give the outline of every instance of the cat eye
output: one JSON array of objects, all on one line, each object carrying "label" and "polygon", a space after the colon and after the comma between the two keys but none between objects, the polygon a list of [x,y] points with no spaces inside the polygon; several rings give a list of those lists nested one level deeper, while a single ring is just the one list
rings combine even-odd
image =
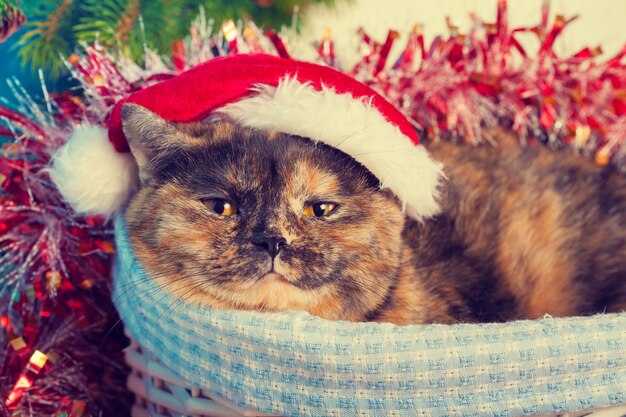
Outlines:
[{"label": "cat eye", "polygon": [[207,199],[202,201],[204,205],[217,214],[224,217],[229,217],[237,214],[238,211],[236,205],[233,203],[224,199],[214,198],[216,199]]},{"label": "cat eye", "polygon": [[326,216],[333,212],[337,208],[337,204],[329,202],[320,202],[318,203],[307,203],[304,208],[303,215],[310,217],[319,217]]}]

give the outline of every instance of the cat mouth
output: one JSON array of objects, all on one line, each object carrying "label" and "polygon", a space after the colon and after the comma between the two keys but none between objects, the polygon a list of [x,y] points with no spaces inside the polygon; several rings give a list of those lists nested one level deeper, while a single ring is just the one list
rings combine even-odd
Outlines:
[{"label": "cat mouth", "polygon": [[288,284],[293,285],[286,277],[281,274],[274,271],[272,271],[265,274],[259,278],[259,282],[265,283],[269,284],[276,283]]}]

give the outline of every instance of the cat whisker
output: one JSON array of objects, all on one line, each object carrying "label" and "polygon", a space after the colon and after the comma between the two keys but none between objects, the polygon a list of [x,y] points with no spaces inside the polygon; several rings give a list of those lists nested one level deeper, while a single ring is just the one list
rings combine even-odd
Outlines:
[{"label": "cat whisker", "polygon": [[[148,326],[145,330],[145,334],[150,334],[151,331],[156,323],[160,322],[164,314],[170,312],[173,306],[182,304],[185,300],[184,296],[199,289],[203,283],[201,282],[191,282],[182,288],[183,290],[187,289],[183,295],[174,295],[174,301],[168,305],[168,307],[164,309],[152,326]],[[166,294],[157,301],[156,302],[157,306],[170,294]]]},{"label": "cat whisker", "polygon": [[114,330],[122,321],[122,319],[120,318],[113,324],[102,339],[100,343],[101,344],[102,344],[106,341],[109,336]]},{"label": "cat whisker", "polygon": [[[399,297],[395,297],[393,300],[394,303],[399,303],[401,304],[414,313],[421,319],[424,320],[425,318],[424,312],[418,310],[407,302]],[[367,280],[368,279],[372,281],[369,287],[369,292],[373,293],[381,299],[385,299],[389,294],[389,292],[384,293],[380,292],[376,292],[376,286],[375,277],[367,276]],[[389,291],[393,291],[390,288]]]},{"label": "cat whisker", "polygon": [[399,152],[406,152],[406,148],[402,148],[404,149],[395,149],[380,151],[376,151],[359,153],[352,155],[355,157],[367,155],[377,154],[381,154]]},{"label": "cat whisker", "polygon": [[146,277],[146,278],[140,280],[136,280],[122,286],[123,292],[119,294],[114,295],[113,299],[115,303],[124,301],[124,297],[132,290],[147,282],[151,282],[156,287],[151,291],[158,291],[162,290],[172,283],[167,282],[164,284],[158,284],[151,278]]},{"label": "cat whisker", "polygon": [[[166,281],[158,283],[154,280],[159,278],[159,275],[156,275],[152,278],[146,277],[140,280],[136,280],[125,285],[121,288],[125,288],[123,292],[113,297],[113,298],[116,303],[120,303],[124,301],[124,297],[132,290],[147,282],[151,282],[154,288],[150,288],[150,289],[137,294],[137,296],[144,295],[144,297],[138,299],[141,301],[154,294],[159,293],[164,290],[168,287],[178,285],[177,281]],[[128,300],[134,302],[137,298],[133,298]],[[161,278],[166,278],[166,275]]]},{"label": "cat whisker", "polygon": [[337,148],[338,148],[344,143],[358,134],[363,132],[368,129],[380,124],[384,122],[380,121],[379,122],[375,122],[365,126],[361,128],[354,131],[350,134],[333,146]]}]

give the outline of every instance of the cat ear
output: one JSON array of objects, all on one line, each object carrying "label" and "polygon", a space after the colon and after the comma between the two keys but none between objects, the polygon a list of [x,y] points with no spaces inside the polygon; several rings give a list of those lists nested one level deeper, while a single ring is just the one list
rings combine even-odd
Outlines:
[{"label": "cat ear", "polygon": [[176,147],[180,147],[183,144],[179,137],[180,135],[176,127],[156,114],[139,105],[129,103],[123,105],[121,109],[121,117],[123,132],[127,139],[128,144],[140,170],[140,176],[143,182],[149,174],[149,168],[152,162],[169,150]]}]

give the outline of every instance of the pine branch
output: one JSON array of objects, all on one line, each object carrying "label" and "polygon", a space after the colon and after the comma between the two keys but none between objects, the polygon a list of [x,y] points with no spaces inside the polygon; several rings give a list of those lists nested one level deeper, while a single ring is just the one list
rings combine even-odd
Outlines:
[{"label": "pine branch", "polygon": [[[31,21],[19,43],[19,55],[24,63],[35,69],[41,67],[49,70],[49,76],[56,79],[65,67],[58,55],[69,56],[80,42],[90,44],[97,41],[107,47],[116,48],[139,63],[143,62],[146,46],[166,56],[170,54],[172,43],[187,36],[190,25],[197,15],[201,6],[205,9],[207,16],[215,20],[216,26],[228,19],[252,19],[260,26],[277,28],[291,22],[294,6],[322,2],[330,4],[335,0],[29,0],[29,5],[38,3],[39,7],[27,12]],[[0,5],[9,4],[17,0],[0,0]]]},{"label": "pine branch", "polygon": [[67,56],[72,52],[73,44],[71,29],[71,23],[76,14],[77,9],[75,0],[54,1],[54,5],[48,5],[32,11],[30,23],[26,25],[27,30],[21,37],[17,45],[20,49],[18,53],[24,65],[29,64],[33,70],[43,68],[49,71],[49,75],[53,78],[57,78],[64,69],[64,65],[59,58],[60,55]]},{"label": "pine branch", "polygon": [[183,25],[184,23],[175,19],[178,9],[177,2],[167,1],[167,7],[162,0],[84,0],[81,9],[83,13],[79,24],[75,25],[74,32],[77,40],[81,42],[90,43],[97,41],[105,46],[118,48],[123,52],[130,55],[135,61],[142,62],[144,55],[144,44],[163,53],[169,52],[169,42],[173,41],[172,25]]},{"label": "pine branch", "polygon": [[12,0],[0,0],[0,14],[4,14],[5,13],[11,8],[18,8],[16,1]]},{"label": "pine branch", "polygon": [[123,43],[128,41],[130,34],[138,19],[140,14],[140,0],[129,0],[124,13],[119,22],[119,26],[115,32],[114,38],[118,41]]},{"label": "pine branch", "polygon": [[50,42],[53,37],[58,33],[58,28],[61,20],[65,15],[66,12],[73,2],[73,0],[64,0],[61,4],[57,9],[50,17],[48,24],[45,28],[44,33],[44,37],[47,42]]}]

